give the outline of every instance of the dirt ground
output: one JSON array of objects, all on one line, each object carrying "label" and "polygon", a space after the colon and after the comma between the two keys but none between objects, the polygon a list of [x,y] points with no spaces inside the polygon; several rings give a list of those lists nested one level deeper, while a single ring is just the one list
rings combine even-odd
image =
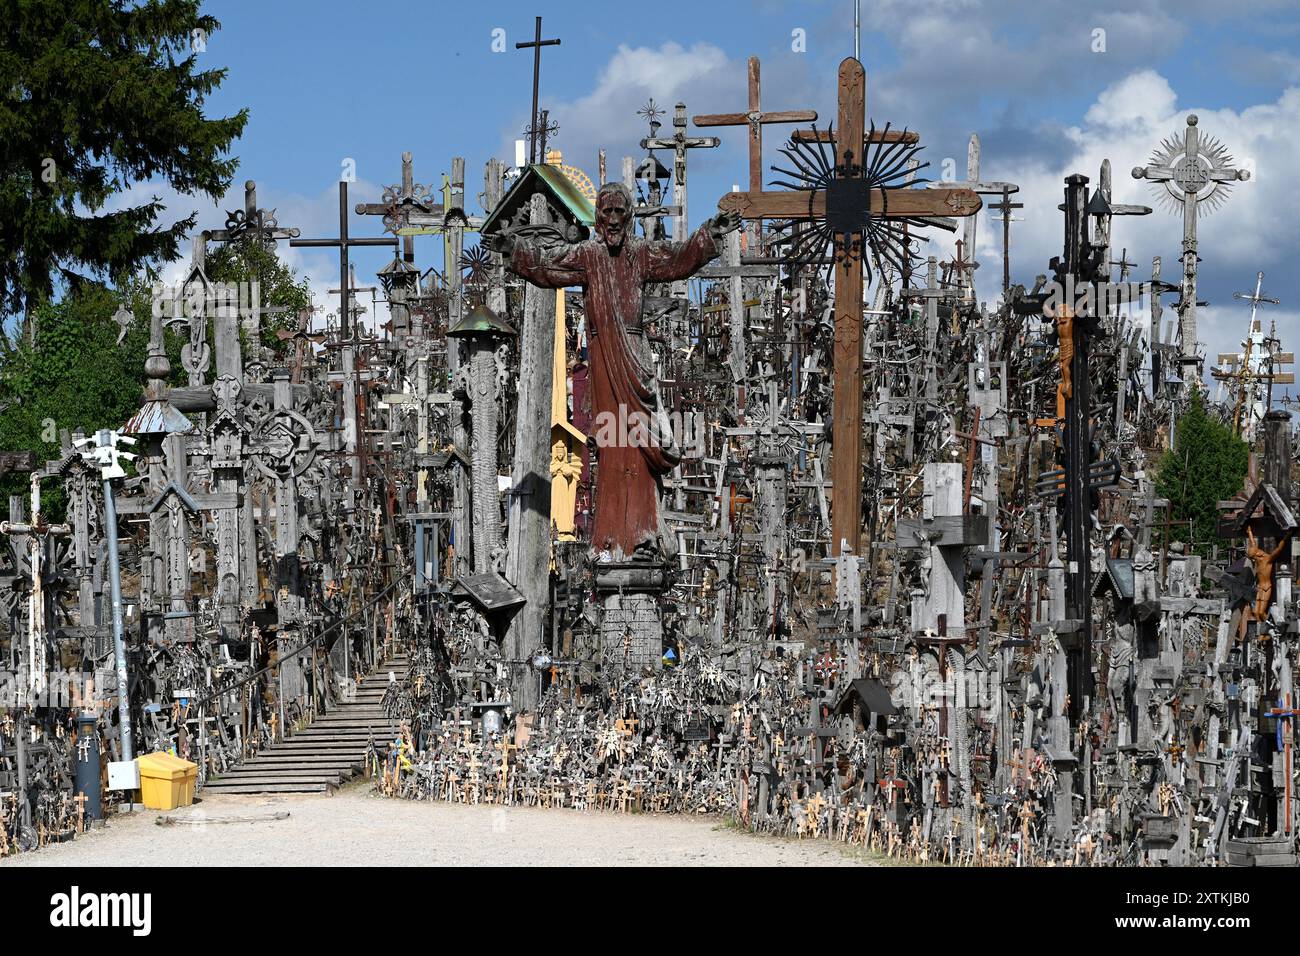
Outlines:
[{"label": "dirt ground", "polygon": [[[0,868],[29,866],[270,865],[348,866],[473,865],[816,866],[872,865],[868,858],[826,840],[801,841],[757,836],[736,830],[713,818],[619,814],[388,800],[372,795],[363,781],[326,796],[310,795],[262,796],[214,795],[190,807],[168,813],[146,810],[113,817],[105,827],[96,828],[70,842],[0,860]],[[162,816],[178,821],[171,825],[157,825]]]}]

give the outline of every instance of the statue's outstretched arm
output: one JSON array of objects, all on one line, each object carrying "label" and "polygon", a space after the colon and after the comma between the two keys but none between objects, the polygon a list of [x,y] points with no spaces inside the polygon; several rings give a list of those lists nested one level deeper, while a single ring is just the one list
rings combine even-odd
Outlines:
[{"label": "statue's outstretched arm", "polygon": [[649,281],[666,282],[689,278],[721,253],[723,236],[739,227],[740,219],[735,212],[724,212],[704,223],[687,241],[679,243],[658,242],[647,244],[648,256],[645,279]]},{"label": "statue's outstretched arm", "polygon": [[511,245],[511,252],[507,261],[507,268],[534,285],[545,288],[562,288],[578,285],[585,285],[587,274],[581,244],[569,244],[556,251],[547,251],[537,244],[521,239],[515,239]]}]

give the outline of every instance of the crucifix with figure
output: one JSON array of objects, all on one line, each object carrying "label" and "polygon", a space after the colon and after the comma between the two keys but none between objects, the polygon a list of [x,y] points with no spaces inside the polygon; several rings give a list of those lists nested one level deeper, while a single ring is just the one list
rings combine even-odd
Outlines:
[{"label": "crucifix with figure", "polygon": [[816,143],[834,141],[834,167],[819,188],[763,192],[758,183],[752,132],[750,191],[729,193],[719,201],[719,209],[748,219],[819,220],[833,233],[835,251],[833,440],[831,557],[838,557],[843,550],[856,554],[860,546],[863,403],[862,398],[862,362],[865,229],[871,219],[909,219],[973,215],[982,207],[980,196],[968,188],[873,188],[864,160],[865,146],[874,143],[906,143],[912,141],[908,132],[865,130],[865,70],[857,59],[850,57],[840,63],[838,90],[838,130],[801,138]]}]

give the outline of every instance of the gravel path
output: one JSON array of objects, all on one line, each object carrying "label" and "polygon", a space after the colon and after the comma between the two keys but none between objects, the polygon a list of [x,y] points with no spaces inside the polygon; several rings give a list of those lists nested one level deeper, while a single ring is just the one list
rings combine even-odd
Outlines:
[{"label": "gravel path", "polygon": [[[853,865],[868,861],[826,840],[800,842],[738,832],[714,819],[431,803],[384,799],[370,794],[368,784],[358,783],[327,796],[306,795],[266,796],[213,795],[194,806],[166,814],[148,810],[114,817],[109,824],[66,843],[0,860],[0,867],[130,865],[328,865],[659,865],[764,866]],[[167,826],[155,824],[161,815],[196,822]]]}]

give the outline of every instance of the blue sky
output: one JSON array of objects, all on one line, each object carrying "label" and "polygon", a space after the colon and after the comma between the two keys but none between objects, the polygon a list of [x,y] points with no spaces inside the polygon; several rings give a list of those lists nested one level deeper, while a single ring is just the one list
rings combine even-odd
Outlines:
[{"label": "blue sky", "polygon": [[[208,109],[221,115],[248,105],[251,119],[235,150],[241,166],[223,209],[240,205],[244,178],[258,180],[260,201],[308,236],[337,235],[335,188],[345,157],[357,163],[352,201],[376,201],[383,185],[398,182],[402,150],[414,152],[416,181],[437,185],[454,155],[466,156],[469,204],[482,188],[482,163],[493,154],[508,162],[529,115],[532,57],[513,43],[532,37],[534,15],[542,14],[544,35],[564,41],[542,52],[541,99],[561,128],[554,144],[595,179],[597,148],[607,149],[611,177],[647,130],[635,111],[651,95],[664,108],[683,98],[690,114],[744,109],[746,57],[761,56],[765,108],[818,108],[823,123],[834,116],[836,65],[852,51],[852,1],[608,4],[537,2],[360,4],[333,0],[212,0],[203,6],[223,23],[200,60],[230,72]],[[868,116],[919,130],[935,175],[944,157],[964,171],[967,138],[976,131],[983,141],[983,177],[1021,183],[1024,223],[1013,226],[1013,278],[1030,282],[1059,247],[1061,178],[1076,170],[1094,177],[1101,157],[1112,159],[1117,201],[1152,204],[1148,187],[1128,175],[1193,110],[1256,174],[1202,224],[1201,298],[1211,300],[1201,335],[1210,352],[1229,347],[1245,330],[1230,292],[1251,287],[1256,269],[1266,270],[1266,288],[1284,300],[1277,314],[1294,328],[1288,344],[1300,345],[1300,282],[1290,264],[1298,252],[1291,167],[1300,151],[1300,3],[1295,0],[1129,0],[1123,3],[863,0],[862,58],[868,74]],[[695,226],[713,211],[718,196],[746,178],[744,132],[723,130],[721,148],[691,153],[691,221]],[[1158,208],[1150,218],[1119,222],[1114,240],[1148,271],[1152,254],[1165,257],[1165,276],[1176,275],[1181,223]],[[1002,269],[994,230],[985,215],[977,248],[980,291],[993,299]],[[336,256],[296,249],[290,258],[322,290],[336,284]],[[198,207],[203,226],[218,225],[220,209],[161,191],[180,214]],[[787,128],[767,127],[765,163],[775,162]],[[420,238],[416,248],[421,268],[436,264],[440,243]],[[369,283],[381,254],[357,254],[359,277]],[[353,235],[377,235],[380,225],[353,217]],[[506,52],[492,52],[493,29],[505,30]],[[945,258],[953,249],[944,235],[934,247]],[[793,50],[794,31],[803,31],[804,51]],[[1105,31],[1105,51],[1094,50],[1098,29]]]}]

